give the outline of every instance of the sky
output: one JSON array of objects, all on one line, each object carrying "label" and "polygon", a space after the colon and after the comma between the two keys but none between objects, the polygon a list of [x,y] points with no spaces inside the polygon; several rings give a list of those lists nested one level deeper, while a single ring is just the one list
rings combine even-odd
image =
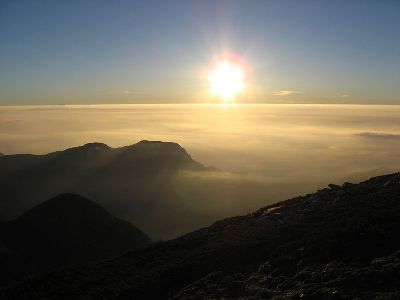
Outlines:
[{"label": "sky", "polygon": [[234,100],[241,103],[343,103],[400,104],[400,0],[364,1],[281,1],[254,0],[242,1],[163,1],[83,1],[40,1],[0,0],[0,105],[38,104],[147,103],[204,103],[217,101],[208,91],[207,73],[211,62],[227,54],[239,57],[249,67],[244,91]]}]

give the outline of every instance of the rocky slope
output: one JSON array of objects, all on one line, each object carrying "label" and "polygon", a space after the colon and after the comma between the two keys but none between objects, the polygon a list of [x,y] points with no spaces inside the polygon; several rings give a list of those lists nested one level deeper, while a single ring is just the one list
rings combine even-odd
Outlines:
[{"label": "rocky slope", "polygon": [[143,250],[135,251],[114,259],[40,276],[28,282],[2,291],[2,296],[8,299],[223,299],[337,299],[358,297],[362,299],[396,299],[399,295],[399,290],[400,208],[400,173],[372,178],[359,184],[332,185],[315,193],[295,198],[262,208],[248,215],[225,219],[210,226],[170,241],[158,243]]},{"label": "rocky slope", "polygon": [[72,194],[62,194],[33,208],[14,220],[0,224],[0,286],[21,278],[27,275],[56,269],[64,266],[82,264],[91,261],[114,257],[136,249],[145,247],[151,243],[150,239],[141,231],[131,224],[115,217],[93,202],[80,196]]}]

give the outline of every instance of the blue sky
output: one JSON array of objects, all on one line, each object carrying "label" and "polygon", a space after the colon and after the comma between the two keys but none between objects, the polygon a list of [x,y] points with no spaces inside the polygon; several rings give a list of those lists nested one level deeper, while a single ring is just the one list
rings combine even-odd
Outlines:
[{"label": "blue sky", "polygon": [[0,104],[114,103],[205,102],[213,101],[208,94],[204,73],[213,58],[224,53],[238,55],[250,66],[251,75],[238,102],[277,103],[387,103],[400,104],[400,0],[366,1],[269,1],[265,0],[231,1],[56,1],[15,1],[0,0]]}]

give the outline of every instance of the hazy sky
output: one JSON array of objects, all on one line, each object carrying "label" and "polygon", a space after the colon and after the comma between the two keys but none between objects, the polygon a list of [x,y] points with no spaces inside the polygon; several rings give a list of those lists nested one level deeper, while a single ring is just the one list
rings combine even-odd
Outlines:
[{"label": "hazy sky", "polygon": [[270,103],[276,102],[361,103],[400,103],[400,0],[367,1],[284,1],[205,1],[148,1],[39,1],[0,0],[0,104],[114,103],[189,102],[208,102],[213,101],[208,91],[205,73],[212,59],[224,53],[240,56],[250,67],[251,72],[244,91],[236,101]]}]

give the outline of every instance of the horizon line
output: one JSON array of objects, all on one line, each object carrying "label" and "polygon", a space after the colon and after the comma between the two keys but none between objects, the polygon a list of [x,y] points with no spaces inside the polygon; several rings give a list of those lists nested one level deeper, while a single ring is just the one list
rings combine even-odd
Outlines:
[{"label": "horizon line", "polygon": [[150,106],[159,105],[208,105],[225,106],[248,105],[337,105],[360,106],[399,106],[400,103],[381,103],[383,104],[375,103],[336,103],[338,102],[326,103],[317,102],[313,103],[306,102],[292,103],[287,102],[279,103],[270,103],[250,102],[246,103],[242,102],[236,102],[226,103],[222,102],[218,103],[214,102],[173,102],[169,103],[165,102],[160,103],[158,102],[152,102],[150,103],[56,103],[52,104],[38,103],[30,104],[26,103],[12,104],[4,104],[0,103],[0,108],[11,107],[33,107],[40,106],[42,107],[47,106],[52,107],[91,106],[109,106],[116,105],[118,106],[127,105],[131,106],[136,105],[152,105]]}]

